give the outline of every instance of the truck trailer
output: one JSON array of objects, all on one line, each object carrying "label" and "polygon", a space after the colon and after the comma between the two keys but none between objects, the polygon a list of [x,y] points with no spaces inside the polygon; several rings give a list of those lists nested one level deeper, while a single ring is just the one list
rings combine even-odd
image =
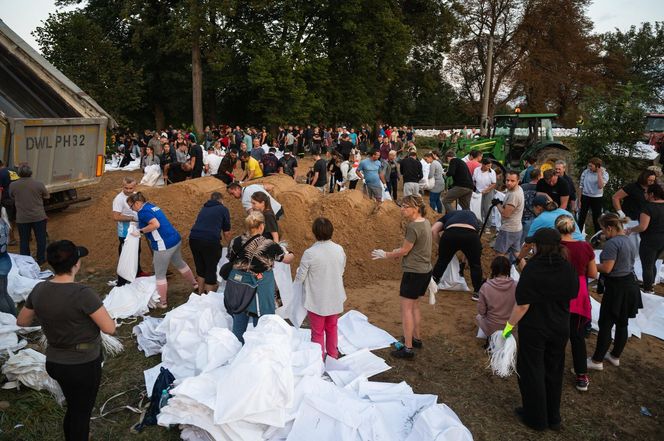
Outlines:
[{"label": "truck trailer", "polygon": [[77,196],[77,188],[98,183],[104,171],[106,136],[107,129],[117,127],[116,121],[90,97],[25,42],[0,19],[0,158],[10,169],[26,162],[32,169],[34,178],[44,183],[52,196],[46,203],[46,210],[60,209],[83,200]]}]

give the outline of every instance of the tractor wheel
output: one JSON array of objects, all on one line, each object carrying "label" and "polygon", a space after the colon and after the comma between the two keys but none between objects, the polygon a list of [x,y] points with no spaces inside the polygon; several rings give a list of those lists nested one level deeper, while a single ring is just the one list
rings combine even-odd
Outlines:
[{"label": "tractor wheel", "polygon": [[570,150],[566,150],[555,147],[546,147],[537,152],[537,158],[536,165],[543,172],[546,170],[555,168],[555,162],[559,160],[565,161],[567,165],[566,169],[566,173],[571,176],[573,175],[572,171],[571,154]]}]

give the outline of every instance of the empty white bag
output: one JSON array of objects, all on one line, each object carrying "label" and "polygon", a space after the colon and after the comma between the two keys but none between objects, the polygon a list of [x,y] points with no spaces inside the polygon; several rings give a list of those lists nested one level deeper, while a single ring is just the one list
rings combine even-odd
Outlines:
[{"label": "empty white bag", "polygon": [[121,277],[130,282],[133,282],[136,278],[139,261],[139,252],[140,236],[136,238],[132,233],[137,230],[136,226],[132,223],[129,227],[120,256],[117,267],[117,274]]}]

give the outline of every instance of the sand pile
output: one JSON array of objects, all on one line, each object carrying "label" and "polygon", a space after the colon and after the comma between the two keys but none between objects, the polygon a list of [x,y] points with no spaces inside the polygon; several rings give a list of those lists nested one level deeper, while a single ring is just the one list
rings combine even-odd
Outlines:
[{"label": "sand pile", "polygon": [[[400,278],[401,274],[399,261],[371,261],[370,251],[375,248],[391,250],[401,245],[403,238],[404,224],[401,218],[399,207],[392,202],[386,202],[380,205],[370,200],[357,190],[341,192],[323,196],[313,187],[303,184],[296,184],[291,178],[282,175],[265,178],[254,182],[266,182],[274,185],[273,195],[283,206],[285,214],[279,222],[282,237],[298,258],[292,268],[296,269],[303,251],[315,241],[310,227],[312,222],[317,216],[325,216],[331,220],[335,228],[333,240],[344,247],[347,257],[347,264],[345,282],[348,287],[366,286],[376,280]],[[112,200],[121,189],[110,188],[98,193],[92,204],[86,207],[68,209],[49,224],[49,232],[51,240],[68,238],[89,248],[91,253],[86,266],[112,272],[117,264],[117,245],[116,223],[112,219]],[[232,233],[236,235],[242,232],[244,213],[240,201],[226,194],[224,183],[213,177],[208,177],[162,187],[139,187],[149,200],[161,208],[184,239],[183,246],[184,258],[194,267],[188,245],[189,232],[202,205],[206,202],[213,191],[224,193],[224,203],[231,211]],[[151,269],[151,261],[147,246],[143,242],[142,263],[146,269]]]}]

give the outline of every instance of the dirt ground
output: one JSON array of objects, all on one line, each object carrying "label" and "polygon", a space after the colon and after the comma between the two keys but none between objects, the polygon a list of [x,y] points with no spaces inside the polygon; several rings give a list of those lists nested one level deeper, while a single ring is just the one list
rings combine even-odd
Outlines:
[{"label": "dirt ground", "polygon": [[[439,291],[437,305],[422,304],[424,348],[410,361],[390,359],[388,349],[377,351],[393,368],[371,379],[378,381],[408,382],[417,393],[433,394],[455,411],[477,440],[664,440],[663,412],[664,406],[664,341],[648,336],[630,339],[618,369],[606,364],[604,372],[590,373],[591,384],[588,393],[575,390],[572,373],[565,374],[562,407],[563,427],[561,432],[534,432],[519,424],[513,414],[513,409],[521,404],[516,376],[504,380],[493,376],[487,368],[488,360],[475,333],[476,303],[470,300],[470,293]],[[334,240],[342,244],[348,255],[346,310],[356,309],[367,315],[372,322],[397,337],[402,335],[398,292],[400,272],[398,262],[370,261],[369,254],[373,248],[391,249],[400,245],[403,235],[399,210],[391,201],[378,207],[356,191],[322,197],[308,188],[278,177],[266,179],[277,187],[276,195],[287,213],[279,223],[284,236],[295,253],[299,255],[314,241],[309,229],[312,219],[320,214],[330,217],[336,228]],[[84,190],[80,194],[93,196],[93,200],[51,215],[49,219],[50,239],[69,238],[90,248],[92,253],[84,261],[81,281],[106,294],[110,289],[105,283],[114,277],[114,268],[117,262],[117,241],[110,213],[111,201],[120,188],[124,172],[105,173],[101,184]],[[92,422],[92,440],[179,440],[179,430],[154,427],[132,436],[127,430],[139,417],[121,406],[138,406],[144,387],[142,371],[159,363],[159,356],[147,358],[137,350],[131,331],[133,324],[121,325],[118,334],[126,346],[123,354],[105,361],[102,383],[94,415],[99,416],[100,407],[110,399],[104,409],[117,411]],[[0,414],[0,440],[58,440],[63,412],[47,394],[23,389],[19,391],[0,390],[0,401],[7,401],[10,408]],[[185,238],[199,208],[212,190],[223,190],[224,186],[211,177],[192,183],[177,184],[163,189],[147,189],[148,197],[159,204]],[[169,279],[169,305],[176,306],[186,301],[190,291],[178,275]],[[234,233],[238,233],[242,212],[238,201],[227,197],[225,201],[231,211]],[[486,271],[493,252],[485,248],[483,260]],[[596,336],[592,335],[587,342],[588,352],[594,349]],[[571,354],[567,351],[566,372],[571,368]],[[640,414],[642,405],[652,413],[650,417]],[[143,253],[144,268],[150,268],[147,253]],[[187,250],[184,257],[192,263]],[[141,173],[132,172],[138,179]]]}]

